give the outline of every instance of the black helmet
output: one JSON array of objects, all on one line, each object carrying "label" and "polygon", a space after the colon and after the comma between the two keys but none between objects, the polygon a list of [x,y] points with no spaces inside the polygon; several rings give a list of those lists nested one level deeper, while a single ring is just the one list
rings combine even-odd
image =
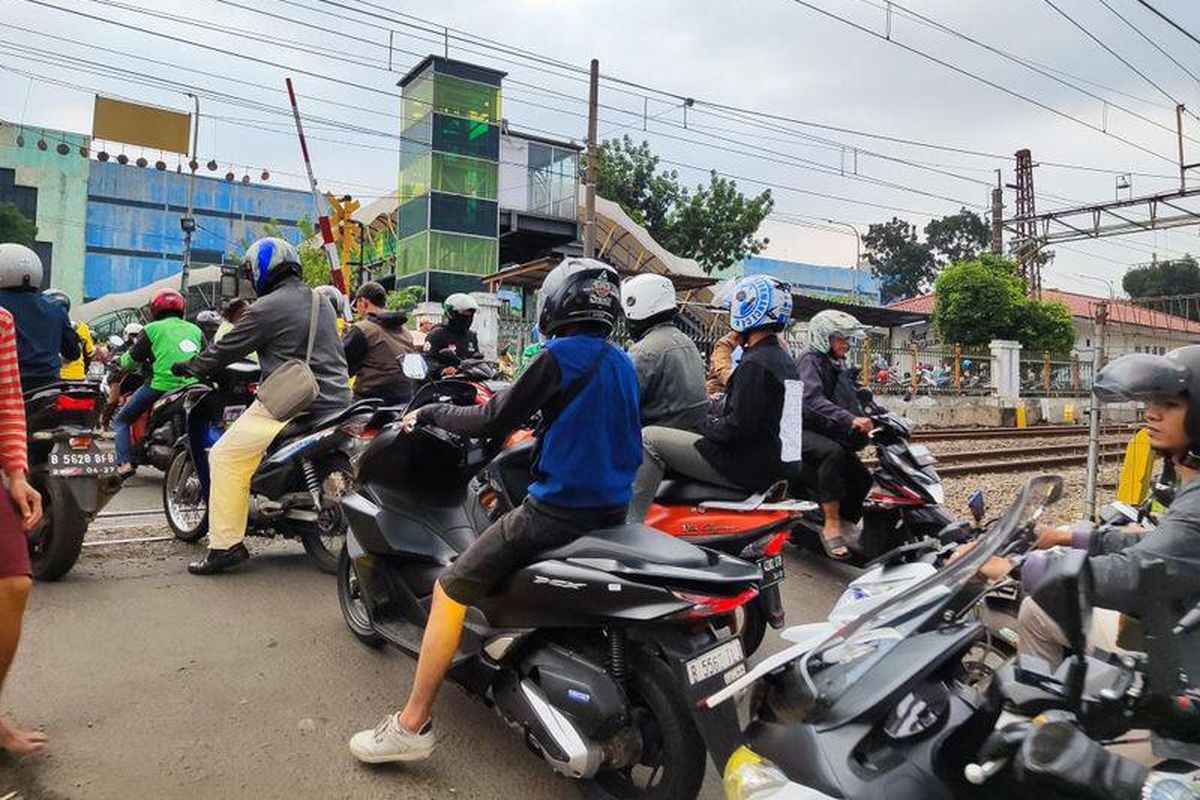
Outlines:
[{"label": "black helmet", "polygon": [[593,323],[604,326],[606,333],[611,331],[620,313],[619,273],[612,267],[594,259],[572,258],[564,261],[552,270],[543,283],[538,301],[538,329],[544,336],[554,336],[566,325],[578,323]]},{"label": "black helmet", "polygon": [[1162,356],[1147,354],[1131,354],[1117,358],[1102,369],[1095,377],[1093,391],[1102,402],[1117,402],[1130,401],[1145,402],[1170,397],[1186,397],[1188,406],[1185,424],[1190,444],[1188,458],[1200,464],[1200,345],[1187,345],[1173,350]]}]

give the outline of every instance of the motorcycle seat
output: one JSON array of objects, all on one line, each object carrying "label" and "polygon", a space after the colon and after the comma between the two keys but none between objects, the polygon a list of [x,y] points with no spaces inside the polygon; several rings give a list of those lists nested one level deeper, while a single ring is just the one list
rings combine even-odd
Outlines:
[{"label": "motorcycle seat", "polygon": [[618,527],[594,530],[565,545],[541,553],[538,559],[571,561],[586,560],[612,560],[629,566],[654,565],[687,568],[705,568],[710,566],[712,555],[705,550],[642,524],[631,524]]},{"label": "motorcycle seat", "polygon": [[736,502],[744,500],[752,494],[747,490],[690,480],[670,479],[662,481],[656,494],[656,502],[665,505],[694,505],[707,501]]},{"label": "motorcycle seat", "polygon": [[304,413],[290,421],[275,438],[275,442],[281,442],[328,427],[345,418],[372,410],[381,403],[377,400],[362,400],[351,404],[349,407],[334,412],[318,415]]}]

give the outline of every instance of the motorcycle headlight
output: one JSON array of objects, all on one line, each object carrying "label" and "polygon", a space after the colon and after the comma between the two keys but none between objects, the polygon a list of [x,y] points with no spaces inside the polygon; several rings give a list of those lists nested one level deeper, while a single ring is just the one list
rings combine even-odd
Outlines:
[{"label": "motorcycle headlight", "polygon": [[790,783],[782,771],[771,762],[742,745],[737,749],[728,760],[724,771],[723,784],[726,800],[767,800],[768,798],[781,797]]}]

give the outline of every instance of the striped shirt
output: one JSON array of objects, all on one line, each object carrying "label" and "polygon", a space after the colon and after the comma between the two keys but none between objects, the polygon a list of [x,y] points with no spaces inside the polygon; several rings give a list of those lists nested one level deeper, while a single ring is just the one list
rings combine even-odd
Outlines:
[{"label": "striped shirt", "polygon": [[27,472],[26,421],[17,355],[15,323],[10,311],[0,308],[0,466],[6,474],[16,471]]}]

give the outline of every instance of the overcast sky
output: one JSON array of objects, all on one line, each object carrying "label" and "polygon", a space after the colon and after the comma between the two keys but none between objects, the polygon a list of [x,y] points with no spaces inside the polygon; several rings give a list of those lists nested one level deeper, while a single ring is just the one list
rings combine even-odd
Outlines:
[{"label": "overcast sky", "polygon": [[[1132,0],[1053,0],[1054,4],[1137,68],[1158,88],[1089,39],[1044,0],[901,0],[891,17],[891,38],[1058,111],[1041,108],[805,6],[814,6],[882,35],[888,30],[883,0],[614,0],[607,2],[516,0],[497,4],[457,0],[157,0],[0,0],[0,67],[38,74],[38,79],[6,71],[0,78],[0,119],[88,132],[93,90],[185,110],[189,104],[175,85],[198,86],[202,95],[200,161],[214,158],[240,175],[270,169],[273,183],[303,188],[303,166],[282,90],[284,75],[292,74],[299,90],[321,187],[369,198],[395,189],[397,112],[395,81],[422,53],[442,51],[442,36],[427,29],[441,25],[581,68],[598,57],[604,74],[697,101],[685,119],[678,99],[606,80],[601,89],[601,134],[647,139],[688,184],[700,182],[709,168],[736,176],[747,193],[773,186],[778,216],[764,224],[771,257],[849,265],[856,249],[853,235],[799,225],[831,219],[865,227],[896,215],[918,224],[966,205],[983,213],[998,168],[1011,184],[1014,150],[1028,146],[1037,161],[1098,167],[1106,173],[1040,165],[1035,171],[1038,210],[1114,198],[1116,172],[1135,171],[1132,190],[1138,195],[1177,187],[1174,99],[1200,110],[1200,85],[1112,13],[1119,12],[1188,69],[1200,75],[1200,48]],[[582,76],[451,34],[449,55],[508,71],[504,112],[513,127],[584,139],[587,86]],[[1130,264],[1200,251],[1199,227],[1060,246],[1046,284],[1104,294],[1102,282],[1080,280],[1079,273],[1117,283]],[[1021,58],[1144,117],[1149,122],[905,16],[908,9]],[[1200,3],[1184,0],[1150,0],[1151,4],[1200,37]],[[1005,156],[981,157],[805,126],[801,121]],[[1200,120],[1185,119],[1187,161],[1200,161]],[[284,69],[130,29],[131,25],[288,67]],[[741,120],[706,103],[716,103],[795,120],[775,120],[759,115]],[[857,152],[855,147],[920,164],[923,168]],[[209,29],[153,15],[150,11],[195,20]],[[172,82],[171,88],[143,84],[156,78]],[[78,41],[48,38],[13,26]],[[1059,114],[1108,130],[1111,136]],[[330,127],[316,118],[357,128]],[[53,6],[99,17],[91,20]]]}]

